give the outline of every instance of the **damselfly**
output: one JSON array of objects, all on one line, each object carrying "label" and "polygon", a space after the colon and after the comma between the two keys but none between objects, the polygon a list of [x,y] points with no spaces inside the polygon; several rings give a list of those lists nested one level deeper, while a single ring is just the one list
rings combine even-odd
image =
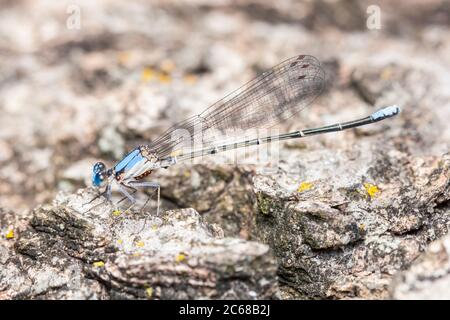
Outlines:
[{"label": "damselfly", "polygon": [[[98,162],[93,167],[92,182],[95,187],[106,187],[99,196],[104,196],[107,200],[111,200],[112,186],[117,185],[118,189],[133,205],[136,201],[134,194],[140,188],[151,188],[157,190],[157,213],[159,212],[160,192],[160,184],[143,180],[154,171],[161,168],[167,168],[181,161],[233,149],[277,141],[304,137],[353,128],[380,121],[398,114],[400,110],[397,106],[390,106],[379,110],[366,117],[351,121],[281,134],[246,139],[235,137],[234,141],[228,143],[230,136],[227,136],[226,142],[217,139],[217,131],[226,135],[234,130],[246,130],[258,128],[268,128],[280,123],[297,114],[311,103],[325,88],[325,74],[319,62],[314,56],[300,55],[289,59],[268,70],[217,102],[198,115],[176,124],[149,145],[140,145],[129,153],[112,168],[107,169],[104,163]],[[192,147],[191,142],[200,140],[201,147]],[[174,134],[180,131],[184,134]]]}]

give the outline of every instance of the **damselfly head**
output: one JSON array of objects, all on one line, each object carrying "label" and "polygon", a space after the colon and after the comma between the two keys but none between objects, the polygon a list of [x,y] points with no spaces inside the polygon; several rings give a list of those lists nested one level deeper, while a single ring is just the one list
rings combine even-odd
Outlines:
[{"label": "damselfly head", "polygon": [[93,167],[92,178],[92,184],[97,187],[100,187],[104,185],[107,181],[109,177],[112,173],[112,169],[106,170],[105,164],[101,162],[97,162]]}]

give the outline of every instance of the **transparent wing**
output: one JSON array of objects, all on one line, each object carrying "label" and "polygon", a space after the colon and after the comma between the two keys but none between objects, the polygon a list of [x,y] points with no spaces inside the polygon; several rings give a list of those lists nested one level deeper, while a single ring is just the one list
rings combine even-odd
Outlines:
[{"label": "transparent wing", "polygon": [[220,136],[229,138],[235,132],[236,134],[245,130],[260,128],[269,128],[286,120],[299,112],[306,107],[323,91],[325,84],[324,72],[315,56],[301,55],[289,59],[266,71],[257,77],[215,103],[201,113],[176,124],[170,128],[158,138],[150,144],[150,148],[154,151],[160,160],[171,155],[183,154],[193,149],[193,142],[197,143],[200,141],[202,147],[212,147],[220,142]]}]

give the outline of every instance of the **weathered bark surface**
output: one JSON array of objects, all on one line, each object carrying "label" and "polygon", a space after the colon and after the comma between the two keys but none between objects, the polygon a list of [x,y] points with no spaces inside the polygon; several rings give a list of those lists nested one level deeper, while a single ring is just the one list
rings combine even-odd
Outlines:
[{"label": "weathered bark surface", "polygon": [[436,300],[443,299],[447,300],[450,299],[450,294],[449,290],[450,284],[450,237],[447,235],[431,244],[423,255],[412,264],[407,270],[396,275],[390,289],[390,297],[394,299],[431,299]]},{"label": "weathered bark surface", "polygon": [[[294,196],[279,185],[286,176],[282,175],[276,180],[266,176],[256,177],[255,182],[259,209],[256,219],[256,227],[260,239],[272,247],[279,262],[281,282],[298,290],[299,296],[329,298],[359,297],[368,298],[386,298],[391,276],[411,263],[427,245],[430,240],[436,239],[447,233],[450,220],[450,210],[443,203],[450,198],[450,158],[447,154],[443,159],[430,158],[408,164],[404,155],[398,154],[394,157],[387,156],[365,164],[364,168],[347,181],[340,176],[326,180],[315,181],[311,189]],[[365,181],[383,181],[386,177],[385,173],[403,170],[405,165],[409,173],[404,182],[396,178],[379,184],[377,193],[371,196],[364,186]]]},{"label": "weathered bark surface", "polygon": [[[134,6],[122,1],[42,1],[3,1],[0,16],[0,278],[0,298],[110,299],[121,298],[333,298],[413,298],[448,297],[447,246],[450,221],[450,72],[449,1],[358,1],[354,0],[291,2],[240,0],[229,6],[226,1],[137,1]],[[234,153],[205,158],[195,164],[187,163],[155,172],[148,178],[161,184],[162,205],[160,216],[156,218],[154,198],[143,213],[136,207],[132,214],[117,214],[110,205],[102,204],[91,210],[79,206],[93,197],[93,190],[88,188],[93,163],[100,160],[111,166],[136,145],[149,142],[177,121],[196,114],[263,70],[295,54],[311,54],[319,58],[327,75],[327,90],[306,111],[279,126],[278,134],[367,116],[380,107],[395,104],[403,108],[400,116],[358,129],[271,145],[272,155],[264,161],[256,161],[266,146],[236,152],[239,163],[232,161]],[[68,6],[74,4],[81,8],[81,29],[67,28]],[[368,5],[379,5],[382,22],[381,29],[368,28]]]},{"label": "weathered bark surface", "polygon": [[224,238],[220,227],[205,223],[198,213],[192,209],[166,211],[158,217],[141,215],[134,213],[111,214],[113,208],[108,205],[100,205],[88,213],[82,213],[83,205],[95,194],[84,191],[76,195],[60,195],[53,205],[46,205],[35,209],[29,225],[18,228],[18,224],[7,220],[14,219],[13,213],[2,214],[2,223],[16,225],[14,238],[0,241],[2,256],[0,274],[2,298],[88,299],[143,298],[168,299],[196,299],[205,298],[238,299],[262,299],[275,298],[277,293],[276,263],[267,245],[235,238]]}]

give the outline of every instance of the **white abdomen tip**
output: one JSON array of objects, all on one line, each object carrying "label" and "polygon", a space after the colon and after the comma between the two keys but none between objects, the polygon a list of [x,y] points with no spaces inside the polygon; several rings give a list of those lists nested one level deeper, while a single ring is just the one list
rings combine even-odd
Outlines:
[{"label": "white abdomen tip", "polygon": [[396,105],[392,105],[394,106],[389,106],[381,109],[375,112],[371,115],[371,118],[374,120],[378,120],[391,117],[396,115],[401,111],[399,107]]}]

